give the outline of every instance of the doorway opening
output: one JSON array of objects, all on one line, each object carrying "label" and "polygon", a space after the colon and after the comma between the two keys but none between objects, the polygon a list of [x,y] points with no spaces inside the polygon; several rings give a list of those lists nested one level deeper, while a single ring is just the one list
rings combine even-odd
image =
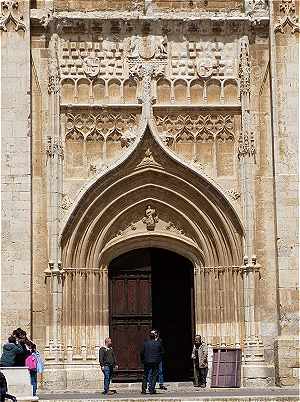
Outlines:
[{"label": "doorway opening", "polygon": [[119,381],[139,381],[142,376],[142,367],[139,354],[143,343],[152,328],[159,329],[165,350],[164,363],[165,381],[185,381],[192,378],[192,364],[191,359],[192,341],[194,334],[194,292],[193,265],[188,259],[168,250],[156,248],[144,248],[130,251],[114,259],[109,266],[109,298],[110,334],[112,338],[119,366],[115,379]]}]

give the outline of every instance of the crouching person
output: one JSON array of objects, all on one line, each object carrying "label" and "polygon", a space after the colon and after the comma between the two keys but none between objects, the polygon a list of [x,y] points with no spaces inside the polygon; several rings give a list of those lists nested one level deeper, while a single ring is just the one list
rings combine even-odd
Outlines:
[{"label": "crouching person", "polygon": [[15,402],[17,401],[16,397],[11,395],[7,393],[8,390],[7,383],[6,379],[3,373],[1,371],[0,374],[0,390],[1,402],[5,402],[5,399],[7,399],[11,400]]},{"label": "crouching person", "polygon": [[[112,346],[112,342],[111,338],[106,338],[105,341],[105,346],[101,347],[99,351],[99,360],[102,372],[103,372],[104,376],[104,390],[101,394],[108,394],[109,392],[109,388],[110,384],[113,374],[113,370],[118,368],[116,361],[115,355]],[[111,392],[116,393],[116,390]]]},{"label": "crouching person", "polygon": [[207,345],[202,340],[200,335],[196,335],[191,357],[193,361],[194,371],[194,386],[204,388],[206,387],[206,379],[208,371],[208,354]]}]

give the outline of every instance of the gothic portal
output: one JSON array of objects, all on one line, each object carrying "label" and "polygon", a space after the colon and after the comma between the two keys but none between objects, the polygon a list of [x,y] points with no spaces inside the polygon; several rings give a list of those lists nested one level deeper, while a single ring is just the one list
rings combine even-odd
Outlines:
[{"label": "gothic portal", "polygon": [[[209,365],[213,347],[240,348],[242,355],[242,384],[253,386],[294,385],[298,371],[298,308],[297,221],[298,217],[297,124],[297,44],[299,32],[296,0],[265,1],[93,0],[61,0],[1,1],[0,27],[2,44],[3,88],[2,226],[3,230],[2,341],[16,324],[25,327],[44,354],[46,361],[45,379],[48,389],[97,388],[99,375],[98,350],[109,333],[113,337],[120,362],[118,378],[123,381],[138,380],[141,370],[137,349],[151,326],[158,326],[168,347],[166,366],[168,379],[172,381],[190,380],[190,352],[193,334],[200,333],[209,345]],[[182,340],[182,351],[176,355],[176,336]]]}]

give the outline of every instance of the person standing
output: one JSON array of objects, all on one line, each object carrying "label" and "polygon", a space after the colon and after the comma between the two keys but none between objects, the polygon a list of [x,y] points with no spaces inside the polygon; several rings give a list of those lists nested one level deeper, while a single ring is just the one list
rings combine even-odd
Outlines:
[{"label": "person standing", "polygon": [[140,354],[142,362],[144,366],[144,371],[142,385],[142,394],[146,394],[148,380],[149,378],[149,394],[156,394],[155,388],[159,367],[160,362],[162,361],[163,353],[163,348],[161,342],[156,340],[157,336],[156,332],[153,330],[151,330],[149,336],[150,339],[144,342],[143,348]]},{"label": "person standing", "polygon": [[25,362],[25,366],[28,368],[30,375],[31,383],[33,390],[33,396],[36,396],[37,388],[37,364],[36,349],[36,345],[31,342],[28,345],[30,349],[30,355],[26,358]]},{"label": "person standing", "polygon": [[[106,338],[105,341],[105,346],[101,347],[99,351],[99,360],[102,372],[103,372],[104,376],[104,390],[101,394],[108,394],[109,392],[109,388],[113,373],[113,370],[118,368],[115,355],[112,346],[112,342],[111,338]],[[112,392],[116,393],[116,390]]]},{"label": "person standing", "polygon": [[208,354],[207,345],[202,340],[200,335],[196,335],[191,357],[193,361],[194,371],[194,386],[204,388],[206,387],[206,379],[208,371]]},{"label": "person standing", "polygon": [[[163,358],[159,364],[158,373],[158,377],[159,389],[163,390],[167,390],[167,388],[164,384],[164,380],[163,365]],[[156,336],[155,340],[162,343],[160,344],[162,345],[163,343],[161,337],[160,339],[160,334],[158,330],[155,330],[156,334]],[[150,384],[151,371],[150,373],[149,371],[148,382]]]}]

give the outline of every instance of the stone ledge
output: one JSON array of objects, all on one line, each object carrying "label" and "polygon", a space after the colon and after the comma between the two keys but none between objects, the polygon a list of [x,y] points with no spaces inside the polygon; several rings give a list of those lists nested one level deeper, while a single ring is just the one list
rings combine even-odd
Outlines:
[{"label": "stone ledge", "polygon": [[1,367],[1,371],[5,376],[7,381],[8,389],[8,393],[16,396],[18,401],[35,401],[39,399],[37,396],[33,396],[31,383],[29,371],[26,367]]}]

